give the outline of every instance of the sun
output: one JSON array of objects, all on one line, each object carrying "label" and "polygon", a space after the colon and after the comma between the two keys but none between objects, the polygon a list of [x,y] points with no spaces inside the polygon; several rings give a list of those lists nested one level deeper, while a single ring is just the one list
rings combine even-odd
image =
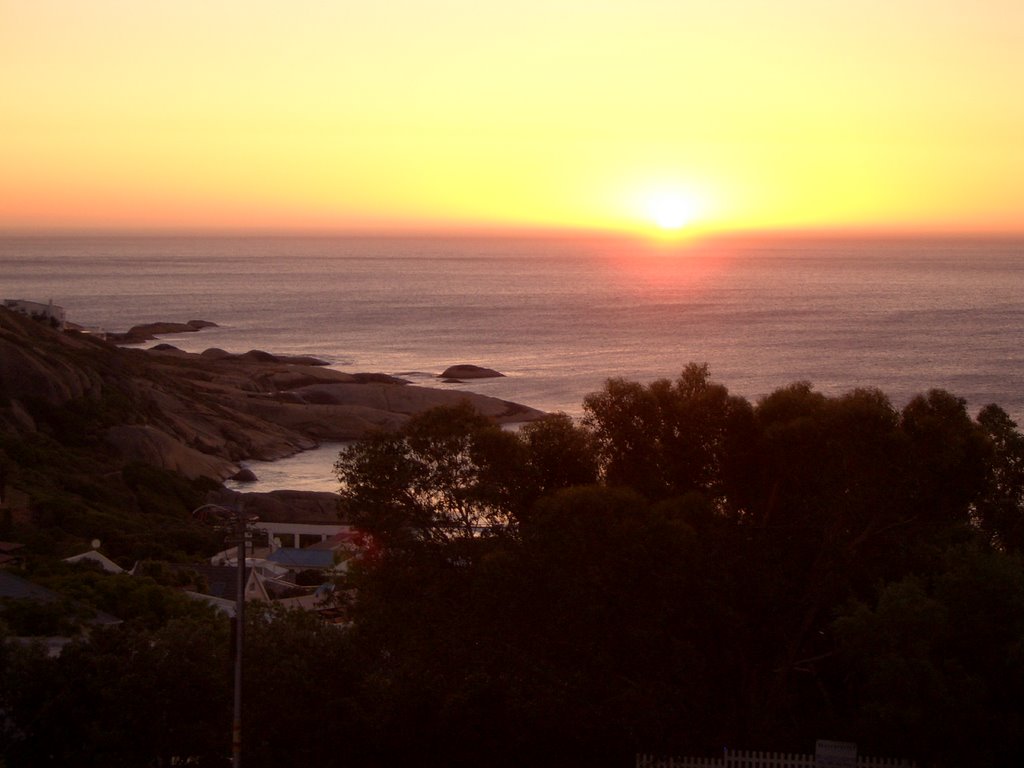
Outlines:
[{"label": "sun", "polygon": [[637,175],[619,186],[620,193],[616,198],[621,213],[629,218],[622,223],[631,231],[645,238],[671,241],[688,240],[703,235],[715,229],[722,210],[720,185],[704,178],[671,177],[669,173]]},{"label": "sun", "polygon": [[641,201],[640,212],[644,219],[659,232],[666,235],[680,233],[690,227],[700,218],[700,205],[693,195],[683,191],[674,189],[662,189],[647,193]]},{"label": "sun", "polygon": [[652,222],[662,229],[670,231],[681,229],[691,223],[694,217],[694,212],[692,203],[679,195],[664,195],[653,198],[649,203],[648,212]]}]

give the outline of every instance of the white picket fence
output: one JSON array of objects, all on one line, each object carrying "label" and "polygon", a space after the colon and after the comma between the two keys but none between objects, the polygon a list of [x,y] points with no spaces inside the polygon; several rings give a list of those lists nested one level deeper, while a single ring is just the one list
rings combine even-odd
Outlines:
[{"label": "white picket fence", "polygon": [[[666,757],[642,754],[636,755],[636,768],[816,768],[816,759],[814,755],[735,750],[725,750],[724,756],[715,758],[699,757]],[[916,768],[916,764],[911,761],[887,758],[863,757],[857,756],[857,768]]]}]

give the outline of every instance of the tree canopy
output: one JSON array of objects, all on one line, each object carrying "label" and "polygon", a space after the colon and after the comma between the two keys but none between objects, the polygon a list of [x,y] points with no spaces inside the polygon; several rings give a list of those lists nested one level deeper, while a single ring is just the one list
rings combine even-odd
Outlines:
[{"label": "tree canopy", "polygon": [[[1023,704],[1007,684],[1023,671],[1013,643],[1024,643],[1018,594],[1024,485],[1024,440],[1007,414],[993,404],[972,419],[963,400],[942,390],[926,391],[899,409],[879,390],[861,389],[831,397],[800,381],[750,402],[711,380],[707,366],[691,364],[675,379],[644,384],[615,378],[586,399],[579,424],[562,415],[514,433],[503,432],[461,409],[433,412],[396,433],[376,436],[343,455],[337,466],[344,499],[356,522],[382,537],[385,552],[354,574],[361,593],[353,614],[356,635],[386,658],[394,676],[431,714],[411,742],[447,734],[466,760],[512,742],[536,761],[556,717],[561,755],[628,754],[633,750],[713,751],[723,744],[807,751],[817,738],[849,738],[864,751],[955,765],[983,738],[1005,746],[975,764],[995,764],[1024,748],[1024,732],[1014,724]],[[885,683],[885,675],[920,664],[922,651],[940,670],[928,675],[945,690],[941,714],[928,694]],[[965,719],[957,739],[925,738],[925,724],[936,716]],[[882,716],[900,708],[921,739],[908,743]],[[993,615],[965,611],[974,599],[993,607]],[[970,573],[1002,573],[999,588]],[[910,627],[927,635],[914,645],[906,638]],[[909,612],[891,613],[897,595]]]},{"label": "tree canopy", "polygon": [[[506,431],[462,405],[414,416],[398,431],[376,433],[341,453],[336,464],[343,514],[372,541],[335,590],[349,601],[344,629],[276,610],[249,616],[250,659],[262,678],[248,677],[249,719],[243,742],[248,764],[500,766],[626,766],[636,753],[715,755],[723,747],[808,753],[818,738],[857,742],[860,754],[913,758],[922,766],[1008,766],[1024,760],[1024,438],[1005,411],[991,404],[972,417],[962,399],[942,390],[927,391],[900,407],[874,388],[829,396],[800,381],[750,402],[711,380],[707,365],[688,365],[676,379],[642,383],[613,379],[586,400],[579,422],[562,414]],[[57,748],[72,738],[114,764],[155,764],[172,759],[212,760],[227,729],[226,627],[214,617],[181,613],[162,597],[128,626],[101,631],[55,661],[12,645],[0,649],[0,708],[7,765],[46,765],[72,754]],[[90,587],[111,605],[136,606],[140,597],[111,582]],[[141,693],[167,686],[167,701],[152,702]],[[191,699],[184,688],[189,679],[204,681]],[[137,703],[130,717],[117,708],[125,700]]]}]

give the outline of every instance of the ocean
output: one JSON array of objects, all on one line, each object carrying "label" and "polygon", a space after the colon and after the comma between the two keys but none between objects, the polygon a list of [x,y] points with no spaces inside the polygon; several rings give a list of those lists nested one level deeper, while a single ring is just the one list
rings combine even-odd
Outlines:
[{"label": "ocean", "polygon": [[[51,301],[64,307],[69,320],[94,329],[119,330],[150,321],[210,320],[219,327],[159,339],[191,352],[216,347],[237,353],[259,348],[273,353],[316,355],[343,371],[400,374],[419,384],[460,387],[542,408],[581,415],[583,398],[613,375],[646,381],[677,375],[687,362],[708,362],[713,380],[752,400],[790,382],[805,380],[829,395],[864,386],[881,388],[899,408],[917,393],[942,387],[967,400],[972,413],[989,402],[1001,405],[1019,424],[1024,418],[1024,238],[808,238],[725,239],[672,243],[621,237],[435,237],[9,237],[0,239],[0,298]],[[506,377],[450,386],[434,378],[445,366],[468,362],[500,370]],[[286,465],[278,463],[283,485],[290,481]]]}]

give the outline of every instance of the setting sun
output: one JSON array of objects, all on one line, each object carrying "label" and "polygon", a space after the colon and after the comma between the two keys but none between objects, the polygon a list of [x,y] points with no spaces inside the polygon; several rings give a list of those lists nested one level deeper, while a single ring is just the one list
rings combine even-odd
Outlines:
[{"label": "setting sun", "polygon": [[670,231],[680,230],[693,222],[696,212],[696,207],[693,201],[680,194],[670,193],[664,193],[652,197],[648,202],[646,207],[647,213],[651,221],[663,230]]},{"label": "setting sun", "polygon": [[639,180],[630,185],[631,191],[624,203],[633,218],[635,228],[654,236],[674,238],[697,231],[707,231],[716,227],[714,206],[709,184],[704,181],[691,180],[684,182]]},{"label": "setting sun", "polygon": [[[866,10],[847,4],[766,3],[686,4],[639,0],[629,3],[558,2],[558,12],[535,0],[508,7],[449,0],[434,4],[395,0],[384,5],[265,0],[246,3],[124,3],[119,0],[0,2],[0,62],[3,66],[4,140],[0,146],[0,229],[199,229],[372,230],[540,227],[681,232],[846,227],[1019,231],[1024,215],[1019,188],[1024,100],[1017,98],[1024,51],[1014,33],[1024,22],[1024,3],[999,0],[992,12],[978,12],[965,0],[939,0],[942,11],[922,17],[914,3]],[[665,191],[651,193],[655,175]]]}]

